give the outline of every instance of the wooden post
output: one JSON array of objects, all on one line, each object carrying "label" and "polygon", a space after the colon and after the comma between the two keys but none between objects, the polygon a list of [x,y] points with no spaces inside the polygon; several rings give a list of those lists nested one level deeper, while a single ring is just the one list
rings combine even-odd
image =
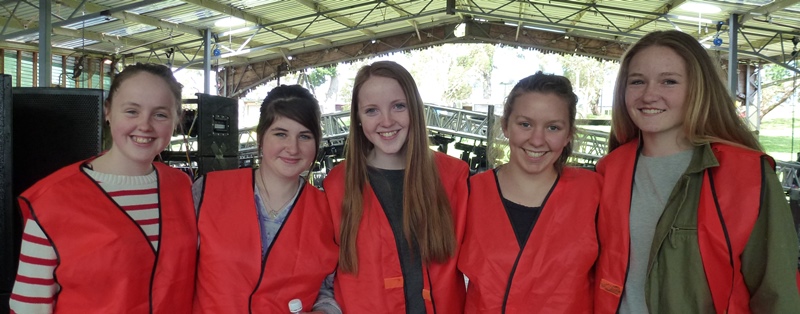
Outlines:
[{"label": "wooden post", "polygon": [[99,87],[100,89],[104,89],[104,80],[105,64],[106,58],[101,58],[100,60],[99,67],[100,71],[99,72]]},{"label": "wooden post", "polygon": [[67,56],[62,54],[61,59],[62,70],[61,73],[61,86],[65,88],[67,87],[67,77],[66,73],[67,69]]},{"label": "wooden post", "polygon": [[32,56],[32,86],[37,88],[38,84],[38,53],[33,51]]},{"label": "wooden post", "polygon": [[85,83],[87,88],[92,88],[92,80],[93,72],[91,71],[92,67],[92,58],[91,58],[87,56],[85,60],[86,60],[86,67],[83,69],[83,73],[87,76],[86,77]]},{"label": "wooden post", "polygon": [[22,74],[21,69],[22,61],[21,63],[22,56],[22,52],[19,50],[17,50],[17,57],[16,62],[17,60],[17,64],[16,71],[17,69],[16,77],[17,87],[21,87],[21,76]]}]

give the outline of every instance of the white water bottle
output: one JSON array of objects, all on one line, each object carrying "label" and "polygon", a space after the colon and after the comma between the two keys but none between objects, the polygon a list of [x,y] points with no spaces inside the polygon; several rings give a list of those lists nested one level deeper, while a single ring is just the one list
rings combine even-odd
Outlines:
[{"label": "white water bottle", "polygon": [[294,314],[301,313],[303,308],[302,301],[299,299],[292,299],[288,304],[289,309],[290,313]]}]

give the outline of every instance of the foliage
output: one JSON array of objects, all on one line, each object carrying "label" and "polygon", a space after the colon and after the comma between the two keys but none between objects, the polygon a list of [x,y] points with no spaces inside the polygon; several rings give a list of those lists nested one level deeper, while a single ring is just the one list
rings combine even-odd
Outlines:
[{"label": "foliage", "polygon": [[336,66],[329,66],[327,67],[320,67],[312,69],[307,75],[308,83],[315,88],[319,87],[327,81],[328,77],[335,77],[337,74],[337,70]]},{"label": "foliage", "polygon": [[562,64],[564,68],[564,75],[573,83],[573,88],[579,99],[579,106],[586,106],[588,110],[579,110],[579,112],[589,112],[593,115],[601,115],[601,109],[600,99],[603,88],[603,84],[607,77],[615,77],[618,66],[613,62],[600,60],[593,58],[573,54],[562,56]]},{"label": "foliage", "polygon": [[[777,65],[766,65],[762,68],[763,74],[763,78],[761,96],[761,105],[759,112],[762,118],[767,116],[774,109],[790,100],[792,96],[796,91],[800,82],[797,77],[796,73]],[[793,65],[797,65],[796,60]]]}]

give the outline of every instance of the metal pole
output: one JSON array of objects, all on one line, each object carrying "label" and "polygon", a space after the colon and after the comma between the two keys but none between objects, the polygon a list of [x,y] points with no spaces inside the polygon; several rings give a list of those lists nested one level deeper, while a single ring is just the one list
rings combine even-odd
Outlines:
[{"label": "metal pole", "polygon": [[729,27],[728,68],[729,95],[735,100],[736,99],[738,83],[738,32],[739,27],[738,22],[739,14],[731,14],[729,20]]},{"label": "metal pole", "polygon": [[52,32],[51,15],[51,0],[39,0],[39,51],[38,68],[39,74],[38,87],[49,87],[51,84],[52,63],[51,50],[51,36]]},{"label": "metal pole", "polygon": [[210,94],[211,86],[211,29],[207,28],[204,32],[204,50],[203,59],[204,81],[204,94]]}]

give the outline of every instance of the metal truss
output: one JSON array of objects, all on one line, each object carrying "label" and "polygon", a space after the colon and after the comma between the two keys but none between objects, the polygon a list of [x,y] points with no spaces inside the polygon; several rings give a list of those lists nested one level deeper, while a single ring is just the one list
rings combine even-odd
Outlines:
[{"label": "metal truss", "polygon": [[425,105],[425,113],[428,130],[436,133],[477,140],[488,140],[490,138],[490,126],[493,125],[493,116],[486,113],[432,105]]},{"label": "metal truss", "polygon": [[776,171],[783,187],[784,191],[787,192],[791,190],[800,188],[800,179],[798,176],[798,170],[800,170],[800,163],[796,162],[790,162],[776,161]]},{"label": "metal truss", "polygon": [[[481,2],[484,6],[480,6],[475,2],[470,0],[470,5],[457,6],[453,12],[480,20],[517,24],[520,30],[524,25],[550,29],[563,33],[593,33],[605,38],[629,42],[635,41],[647,32],[642,30],[643,26],[658,21],[664,21],[679,29],[681,25],[686,28],[698,26],[676,18],[668,12],[674,7],[670,4],[666,4],[654,12],[598,4],[594,1],[581,2],[566,0],[551,0],[546,3],[531,1]],[[794,36],[800,36],[800,31],[778,31],[750,24],[732,29],[744,38],[745,44],[736,46],[736,53],[758,58],[778,65],[795,72],[800,73],[796,65],[790,64],[792,48],[788,43]],[[753,14],[766,15],[782,9],[796,1],[781,1],[782,5],[772,5],[767,8],[760,8],[746,14],[740,19],[739,26],[745,21],[772,22],[753,18]],[[728,30],[728,22],[724,22],[725,27],[713,33],[688,32],[697,38],[707,35],[701,42],[708,41]],[[603,16],[603,23],[581,21],[581,17],[587,13]],[[777,48],[773,46],[772,50],[779,49],[780,56],[772,57],[763,54],[767,46],[779,44]],[[635,22],[627,25],[621,25],[620,18],[629,19],[633,16]],[[531,15],[521,14],[524,10],[533,8],[539,14]],[[728,47],[713,47],[710,49],[728,51]],[[558,9],[553,11],[544,9],[545,6]],[[558,16],[548,12],[559,12]],[[765,38],[764,33],[773,35]],[[793,26],[786,26],[792,28],[797,28]],[[614,23],[613,19],[619,22]]]},{"label": "metal truss", "polygon": [[[438,106],[426,104],[424,109],[429,135],[447,139],[450,143],[456,138],[473,140],[473,145],[466,145],[473,148],[480,147],[485,155],[485,147],[490,147],[494,141],[504,141],[502,134],[493,135],[491,130],[496,120],[494,114]],[[323,129],[323,137],[321,144],[326,155],[336,155],[340,158],[347,137],[349,133],[350,119],[350,112],[338,112],[321,116],[321,125]],[[573,162],[577,164],[592,165],[605,153],[608,134],[604,132],[581,129],[576,136],[573,152]],[[252,127],[239,130],[239,160],[256,160],[259,154],[257,142],[256,127]],[[166,150],[174,153],[189,151],[197,151],[197,138],[186,138],[172,141]],[[493,106],[490,106],[489,112],[493,112]]]}]

